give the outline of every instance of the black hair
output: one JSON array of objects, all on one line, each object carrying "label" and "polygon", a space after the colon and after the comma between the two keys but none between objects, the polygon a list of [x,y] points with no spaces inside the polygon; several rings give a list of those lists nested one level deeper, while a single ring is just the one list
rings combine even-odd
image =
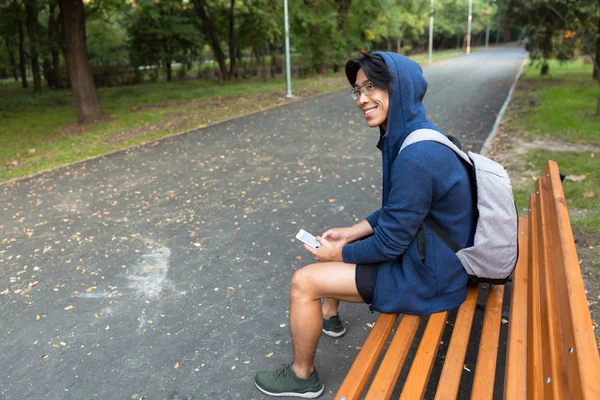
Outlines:
[{"label": "black hair", "polygon": [[362,68],[369,81],[376,87],[386,91],[390,91],[390,84],[392,80],[392,76],[385,62],[381,56],[376,54],[363,54],[361,57],[348,61],[345,66],[345,72],[348,80],[351,86],[355,87],[357,73]]}]

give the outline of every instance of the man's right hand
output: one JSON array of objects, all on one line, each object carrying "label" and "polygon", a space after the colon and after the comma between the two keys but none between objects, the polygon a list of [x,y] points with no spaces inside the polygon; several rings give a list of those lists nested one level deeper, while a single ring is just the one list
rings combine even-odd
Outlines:
[{"label": "man's right hand", "polygon": [[345,245],[351,242],[352,228],[348,227],[343,227],[341,228],[333,228],[326,231],[322,236],[325,239],[330,242],[333,246],[337,248],[341,248]]},{"label": "man's right hand", "polygon": [[333,228],[326,231],[322,236],[322,237],[330,242],[335,248],[342,248],[344,245],[355,242],[373,234],[373,230],[367,220],[362,220],[361,222],[351,227]]}]

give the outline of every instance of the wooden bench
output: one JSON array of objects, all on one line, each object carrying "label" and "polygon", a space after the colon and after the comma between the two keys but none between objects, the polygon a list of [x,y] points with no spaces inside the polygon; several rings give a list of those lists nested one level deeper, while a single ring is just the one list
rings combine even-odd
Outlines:
[{"label": "wooden bench", "polygon": [[[500,286],[483,285],[469,288],[466,301],[455,311],[454,324],[448,321],[449,311],[424,317],[381,313],[335,397],[339,399],[386,399],[401,391],[400,398],[412,400],[421,398],[456,399],[460,389],[461,397],[477,400],[497,398],[514,399],[600,399],[600,361],[557,164],[549,160],[544,175],[537,180],[535,191],[529,199],[529,217],[519,219],[519,258],[511,284]],[[450,340],[443,357],[437,354],[444,333]],[[484,315],[476,319],[478,298],[486,299]],[[429,382],[435,364],[439,371],[437,382]],[[465,359],[476,360],[473,371],[467,371]],[[504,326],[506,338],[500,341],[502,323],[507,320],[508,329]],[[475,326],[482,327],[479,336],[472,333]],[[509,311],[503,319],[503,301]],[[496,375],[503,375],[503,382],[496,381]],[[411,365],[404,365],[406,358],[412,359]],[[406,377],[399,380],[402,371]],[[436,356],[444,362],[436,362]],[[415,336],[421,339],[414,343]]]}]

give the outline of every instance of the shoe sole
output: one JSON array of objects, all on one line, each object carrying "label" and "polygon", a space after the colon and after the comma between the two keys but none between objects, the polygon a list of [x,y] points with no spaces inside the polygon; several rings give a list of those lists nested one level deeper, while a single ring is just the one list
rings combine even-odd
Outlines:
[{"label": "shoe sole", "polygon": [[336,338],[340,337],[346,333],[346,329],[344,327],[344,330],[340,332],[329,331],[324,329],[323,328],[322,332],[331,337]]},{"label": "shoe sole", "polygon": [[324,384],[321,388],[319,392],[315,392],[298,393],[294,392],[272,393],[267,391],[262,388],[255,382],[255,386],[262,392],[270,396],[279,397],[289,397],[312,398],[317,398],[323,393],[324,389]]}]

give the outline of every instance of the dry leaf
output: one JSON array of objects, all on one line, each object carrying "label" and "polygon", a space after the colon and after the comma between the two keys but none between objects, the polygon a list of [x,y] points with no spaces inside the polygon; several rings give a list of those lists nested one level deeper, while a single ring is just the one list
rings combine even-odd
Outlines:
[{"label": "dry leaf", "polygon": [[586,179],[586,175],[569,175],[565,178],[574,182],[581,182]]},{"label": "dry leaf", "polygon": [[108,324],[105,328],[105,330],[110,330],[110,326]]},{"label": "dry leaf", "polygon": [[70,310],[74,308],[74,306],[72,305],[70,305],[66,307],[65,306],[64,310]]},{"label": "dry leaf", "polygon": [[274,353],[272,352],[268,354],[264,357],[268,358],[271,358],[272,357]]},{"label": "dry leaf", "polygon": [[96,314],[94,314],[94,318],[97,318],[95,319],[99,318],[99,316],[96,312]]},{"label": "dry leaf", "polygon": [[333,203],[336,202],[336,199],[328,199],[329,203]]},{"label": "dry leaf", "polygon": [[36,321],[39,321],[41,319],[40,315],[36,315]]},{"label": "dry leaf", "polygon": [[593,192],[584,192],[583,194],[584,198],[593,198],[595,197],[595,193]]},{"label": "dry leaf", "polygon": [[228,289],[227,290],[231,291],[235,291],[236,290],[232,287],[230,286],[226,288]]},{"label": "dry leaf", "polygon": [[177,361],[176,364],[174,366],[175,369],[178,369],[179,368],[179,364]]}]

